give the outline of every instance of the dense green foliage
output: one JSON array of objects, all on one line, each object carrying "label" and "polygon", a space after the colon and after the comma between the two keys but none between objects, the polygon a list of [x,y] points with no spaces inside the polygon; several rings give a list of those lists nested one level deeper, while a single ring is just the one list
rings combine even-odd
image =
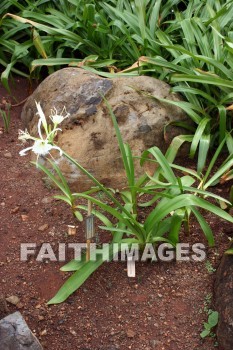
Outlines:
[{"label": "dense green foliage", "polygon": [[[9,89],[8,80],[11,71],[28,76],[34,74],[39,75],[42,66],[47,66],[50,73],[64,65],[80,66],[106,76],[113,77],[120,74],[148,74],[168,82],[173,86],[173,91],[184,95],[185,102],[160,101],[164,103],[175,103],[185,110],[195,124],[191,131],[194,135],[190,150],[190,156],[194,157],[198,149],[198,172],[202,171],[206,162],[206,158],[210,147],[220,144],[225,137],[229,153],[233,151],[232,127],[233,81],[233,1],[213,0],[193,0],[189,1],[173,0],[164,1],[158,0],[110,0],[106,1],[64,0],[54,1],[48,0],[26,1],[4,0],[0,6],[0,15],[3,15],[0,29],[1,33],[0,64],[5,67],[0,79],[5,87]],[[191,126],[183,125],[189,129]]]}]

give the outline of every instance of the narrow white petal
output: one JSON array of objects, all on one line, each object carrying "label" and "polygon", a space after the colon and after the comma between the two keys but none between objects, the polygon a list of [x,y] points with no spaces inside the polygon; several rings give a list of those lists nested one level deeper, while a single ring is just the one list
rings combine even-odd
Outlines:
[{"label": "narrow white petal", "polygon": [[60,152],[60,156],[62,156],[63,153],[60,147],[56,146],[51,147],[54,149],[56,149]]},{"label": "narrow white petal", "polygon": [[27,153],[30,149],[31,151],[33,147],[30,147],[26,148],[20,151],[19,154],[21,156],[22,156],[26,155],[26,151]]},{"label": "narrow white petal", "polygon": [[44,129],[46,132],[47,134],[47,123],[46,118],[42,109],[40,103],[38,103],[35,101],[37,109],[39,116],[40,120],[41,119]]},{"label": "narrow white petal", "polygon": [[42,119],[39,119],[38,124],[38,133],[41,140],[43,140],[43,135],[42,137],[41,129]]}]

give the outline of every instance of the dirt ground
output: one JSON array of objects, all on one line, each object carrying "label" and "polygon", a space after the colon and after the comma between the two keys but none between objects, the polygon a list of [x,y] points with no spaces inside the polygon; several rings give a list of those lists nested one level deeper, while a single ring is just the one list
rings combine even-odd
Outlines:
[{"label": "dirt ground", "polygon": [[[49,187],[38,170],[29,163],[30,156],[20,157],[19,152],[23,147],[18,139],[18,129],[22,128],[20,117],[22,105],[11,109],[11,122],[9,134],[4,133],[0,120],[0,189],[0,294],[5,297],[16,296],[20,299],[16,306],[8,303],[9,312],[20,311],[31,329],[39,339],[44,349],[55,350],[115,350],[119,349],[148,350],[152,349],[163,350],[213,350],[217,344],[215,338],[200,339],[200,333],[203,329],[203,324],[207,319],[207,309],[213,307],[211,300],[215,275],[214,270],[218,266],[221,256],[228,245],[228,236],[232,231],[231,225],[207,213],[208,220],[215,233],[216,246],[208,251],[208,260],[204,262],[136,263],[136,278],[128,278],[125,263],[116,262],[106,263],[88,279],[86,283],[64,303],[47,307],[46,302],[55,294],[69,275],[58,270],[64,263],[55,262],[45,263],[37,262],[34,257],[28,262],[20,262],[20,244],[27,242],[36,243],[38,247],[45,242],[51,243],[57,252],[59,242],[84,242],[84,224],[78,223],[78,235],[74,236],[67,236],[67,225],[75,222],[67,205],[51,198],[57,191]],[[24,80],[16,78],[12,92],[19,102],[26,97],[28,92],[28,83]],[[206,242],[198,226],[193,223],[190,237],[184,238],[188,242]],[[4,98],[9,98],[9,94],[0,86],[0,103],[4,102]],[[229,187],[218,188],[219,194],[228,196]],[[17,103],[10,98],[13,104]]]}]

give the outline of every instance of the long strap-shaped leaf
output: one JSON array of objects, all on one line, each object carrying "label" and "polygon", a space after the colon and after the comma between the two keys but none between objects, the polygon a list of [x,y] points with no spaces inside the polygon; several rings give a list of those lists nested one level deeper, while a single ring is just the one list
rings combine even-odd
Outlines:
[{"label": "long strap-shaped leaf", "polygon": [[187,194],[183,194],[165,202],[163,206],[158,209],[156,208],[150,213],[145,222],[145,228],[147,232],[153,229],[154,225],[162,220],[167,215],[173,211],[183,207],[197,206],[211,212],[220,217],[232,223],[233,223],[233,217],[223,210],[208,202],[201,198],[196,197],[195,195]]},{"label": "long strap-shaped leaf", "polygon": [[222,79],[216,76],[198,75],[193,75],[179,74],[175,74],[171,77],[171,81],[174,82],[182,82],[187,81],[199,83],[208,84],[214,85],[219,87],[220,88],[222,87],[233,88],[233,81],[224,79]]},{"label": "long strap-shaped leaf", "polygon": [[[60,303],[64,301],[84,283],[95,270],[103,264],[105,260],[102,257],[102,255],[97,255],[96,261],[89,261],[84,263],[80,262],[78,271],[75,272],[63,285],[59,290],[55,296],[47,304],[56,304]],[[103,247],[103,253],[106,253],[109,248],[109,260],[112,260],[113,256],[116,252],[115,247],[113,252],[113,245]],[[112,243],[119,243],[122,238],[122,233],[118,231],[114,237]],[[119,247],[120,250],[120,244]]]}]

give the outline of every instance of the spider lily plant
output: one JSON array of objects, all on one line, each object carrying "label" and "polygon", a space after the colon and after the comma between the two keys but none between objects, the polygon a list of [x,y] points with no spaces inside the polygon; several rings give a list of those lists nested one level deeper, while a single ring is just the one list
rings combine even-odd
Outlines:
[{"label": "spider lily plant", "polygon": [[[102,185],[99,181],[66,152],[62,151],[62,156],[66,158],[91,179],[95,187],[86,192],[80,193],[72,193],[66,180],[54,161],[49,160],[53,170],[50,170],[37,161],[37,167],[46,173],[63,193],[55,198],[63,200],[70,205],[75,216],[80,221],[83,217],[81,213],[89,210],[87,206],[78,204],[80,198],[91,201],[98,209],[93,210],[93,214],[102,222],[101,229],[110,231],[112,238],[108,260],[113,258],[113,243],[124,243],[130,246],[134,243],[138,243],[143,249],[148,242],[156,246],[157,242],[169,242],[175,247],[179,240],[179,235],[182,225],[187,226],[191,213],[196,217],[210,246],[214,246],[214,237],[210,227],[198,208],[206,210],[232,223],[233,219],[227,212],[204,199],[210,197],[230,205],[228,201],[212,193],[194,186],[196,179],[196,172],[173,164],[168,159],[174,157],[174,150],[169,149],[165,157],[158,147],[153,147],[143,153],[141,159],[141,166],[146,161],[153,161],[158,165],[152,177],[145,172],[138,180],[135,176],[134,159],[129,145],[124,143],[115,117],[109,104],[105,101],[114,125],[124,167],[128,185],[118,194]],[[97,261],[73,260],[63,267],[61,271],[74,271],[73,275],[65,282],[54,298],[50,299],[49,304],[54,304],[62,302],[85,282],[85,281],[105,260],[102,255],[97,257]],[[99,191],[103,192],[111,201],[111,205],[105,203],[93,194]],[[140,221],[140,214],[146,206],[150,211],[144,221]],[[42,122],[43,116],[40,112],[39,126],[45,127],[45,133],[47,124]],[[176,169],[184,173],[181,177],[177,177],[172,169]],[[48,142],[54,148],[54,138]],[[35,148],[31,147],[32,152],[36,152]],[[149,196],[150,200],[144,200]]]}]

